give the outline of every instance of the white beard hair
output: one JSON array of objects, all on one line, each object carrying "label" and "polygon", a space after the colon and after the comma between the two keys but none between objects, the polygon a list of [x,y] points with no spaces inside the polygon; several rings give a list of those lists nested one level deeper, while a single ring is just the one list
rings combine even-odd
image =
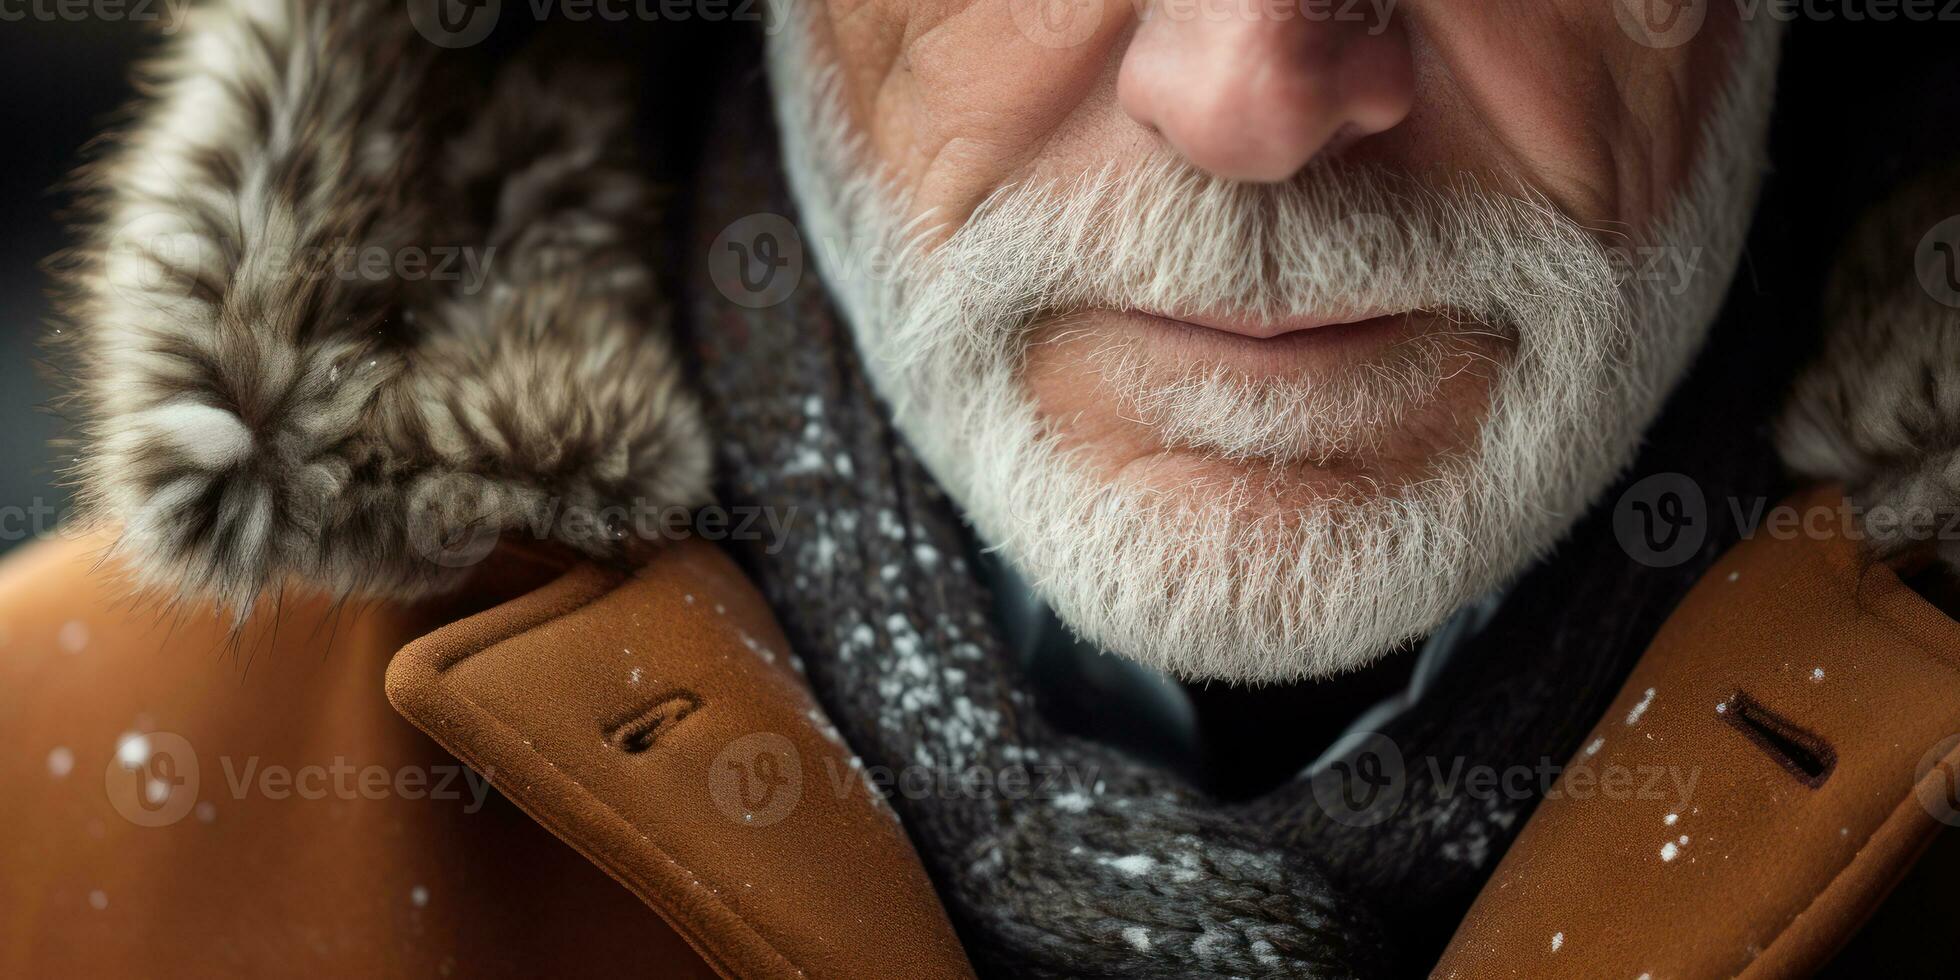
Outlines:
[{"label": "white beard hair", "polygon": [[[935,249],[931,216],[900,222],[909,207],[865,156],[801,10],[781,10],[786,27],[770,37],[770,71],[792,190],[817,262],[897,426],[976,527],[1074,631],[1103,648],[1187,678],[1259,683],[1322,677],[1359,668],[1427,632],[1542,557],[1631,462],[1642,434],[1702,344],[1734,273],[1765,166],[1763,149],[1781,30],[1768,18],[1744,24],[1730,82],[1713,107],[1693,172],[1649,247],[1701,252],[1699,271],[1682,288],[1626,274],[1595,236],[1528,191],[1498,195],[1470,185],[1436,188],[1378,171],[1316,165],[1287,185],[1255,186],[1218,181],[1166,156],[1119,175],[1109,169],[1070,183],[1003,187]],[[1463,313],[1516,339],[1514,359],[1495,369],[1490,410],[1472,450],[1435,459],[1424,479],[1392,486],[1366,483],[1278,513],[1258,506],[1272,471],[1168,490],[1099,480],[1040,418],[1021,371],[1028,327],[1038,318],[1090,306],[1182,312],[1224,309],[1270,318],[1339,310],[1414,309]],[[1158,435],[1230,458],[1313,458],[1362,451],[1440,384],[1419,352],[1393,377],[1356,375],[1278,415],[1248,417],[1300,392],[1300,386],[1203,374],[1151,391],[1117,349],[1098,356],[1120,396],[1159,424]],[[866,274],[866,256],[883,253],[882,274]],[[1367,395],[1404,399],[1368,411]]]}]

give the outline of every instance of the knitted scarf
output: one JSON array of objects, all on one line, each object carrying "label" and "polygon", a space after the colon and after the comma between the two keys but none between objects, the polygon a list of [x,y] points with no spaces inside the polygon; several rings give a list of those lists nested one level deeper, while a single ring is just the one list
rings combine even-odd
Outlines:
[{"label": "knitted scarf", "polygon": [[[735,550],[774,608],[822,704],[901,817],[982,973],[1021,976],[1161,977],[1410,975],[1425,972],[1536,802],[1536,778],[1524,794],[1472,793],[1462,776],[1479,768],[1541,772],[1570,758],[1679,596],[1738,533],[1719,512],[1699,554],[1669,569],[1632,561],[1611,530],[1612,489],[1551,559],[1516,582],[1493,617],[1463,643],[1415,709],[1389,721],[1327,772],[1359,779],[1297,779],[1249,803],[1219,804],[1169,773],[1058,729],[1046,719],[996,623],[961,518],[889,422],[811,266],[783,303],[757,310],[731,303],[710,283],[711,244],[733,221],[757,214],[795,215],[782,179],[761,79],[750,77],[714,116],[679,245],[696,266],[683,277],[680,331],[716,433],[722,502],[794,511],[793,535],[774,554],[760,543]],[[1661,471],[1690,474],[1712,499],[1775,493],[1779,478],[1760,423],[1776,406],[1798,343],[1782,357],[1752,348],[1744,328],[1722,327],[1669,409],[1628,481]]]}]

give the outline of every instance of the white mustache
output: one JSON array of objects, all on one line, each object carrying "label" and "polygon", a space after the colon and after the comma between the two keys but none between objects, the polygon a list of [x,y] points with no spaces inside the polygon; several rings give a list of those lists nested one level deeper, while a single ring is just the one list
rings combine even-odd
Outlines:
[{"label": "white mustache", "polygon": [[1426,183],[1378,169],[1316,167],[1287,185],[1247,185],[1215,179],[1174,160],[1161,158],[1122,175],[1107,171],[1075,181],[1011,186],[986,200],[957,232],[929,251],[916,234],[895,265],[909,272],[890,291],[892,308],[866,326],[888,332],[894,371],[917,376],[904,390],[926,398],[992,365],[1019,357],[1037,324],[1085,308],[1203,313],[1276,320],[1355,310],[1442,311],[1458,325],[1400,346],[1380,363],[1351,366],[1337,376],[1249,380],[1201,364],[1174,376],[1150,372],[1134,350],[1102,350],[1097,360],[1120,394],[1170,444],[1204,448],[1229,458],[1319,459],[1365,452],[1409,410],[1434,394],[1451,371],[1492,366],[1476,335],[1500,335],[1516,343],[1515,356],[1570,368],[1614,356],[1628,313],[1619,266],[1595,237],[1541,199],[1493,193],[1465,183]]},{"label": "white mustache", "polygon": [[[1039,316],[1077,308],[1146,309],[1173,315],[1223,310],[1245,317],[1275,320],[1357,310],[1454,310],[1498,326],[1580,318],[1585,329],[1610,330],[1621,314],[1617,265],[1593,236],[1540,198],[1497,194],[1463,184],[1422,183],[1384,170],[1317,166],[1285,185],[1249,185],[1216,179],[1173,159],[1161,157],[1119,175],[1109,169],[1073,182],[1013,185],[987,199],[952,237],[926,255],[921,245],[899,262],[923,264],[904,305],[931,308],[934,294],[960,302],[959,316],[917,316],[902,327],[936,335],[901,339],[925,351],[949,341],[944,324],[958,322],[998,330],[1020,329]],[[998,335],[955,339],[988,348],[1008,338]]]}]

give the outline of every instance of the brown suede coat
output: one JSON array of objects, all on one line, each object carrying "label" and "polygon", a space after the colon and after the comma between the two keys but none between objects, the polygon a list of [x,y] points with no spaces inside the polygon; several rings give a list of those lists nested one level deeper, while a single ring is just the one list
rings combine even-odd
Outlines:
[{"label": "brown suede coat", "polygon": [[[133,603],[92,537],[42,542],[9,559],[0,573],[5,675],[0,691],[0,798],[9,801],[0,973],[10,976],[575,975],[901,977],[970,975],[968,963],[901,828],[858,778],[795,674],[749,654],[747,640],[776,636],[768,611],[729,561],[703,542],[672,546],[629,575],[506,552],[483,568],[464,595],[434,604],[344,609],[295,600],[235,641],[219,616]],[[1953,776],[1960,749],[1960,629],[1830,523],[1838,496],[1823,490],[1793,501],[1824,533],[1751,539],[1718,564],[1666,625],[1613,708],[1499,867],[1437,970],[1447,976],[1791,976],[1813,971],[1853,932],[1957,807]],[[1693,808],[1610,798],[1602,789],[1613,774],[1694,773]]]}]

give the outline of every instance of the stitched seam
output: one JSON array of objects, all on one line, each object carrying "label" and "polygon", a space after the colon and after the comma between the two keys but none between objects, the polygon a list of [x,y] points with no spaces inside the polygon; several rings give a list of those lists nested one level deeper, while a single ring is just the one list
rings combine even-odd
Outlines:
[{"label": "stitched seam", "polygon": [[[1956,677],[1960,677],[1960,665],[1931,646],[1921,642],[1923,628],[1906,617],[1897,615],[1898,610],[1891,603],[1875,601],[1867,589],[1873,565],[1884,564],[1867,556],[1867,564],[1861,564],[1855,570],[1852,585],[1852,602],[1859,614],[1888,624],[1896,636],[1921,659]],[[1896,581],[1896,588],[1908,594],[1912,600],[1931,607],[1924,597],[1917,594],[1903,580]],[[1945,613],[1934,607],[1934,613],[1946,618]]]},{"label": "stitched seam", "polygon": [[[599,599],[614,592],[631,580],[631,576],[597,590],[592,594],[563,610],[542,618],[518,631],[495,641],[501,643],[526,637],[571,613],[588,607]],[[439,678],[464,661],[485,651],[488,647],[478,646],[463,653],[445,658],[435,665],[434,672]],[[576,567],[542,587],[546,590],[562,586],[564,582],[579,571]]]},{"label": "stitched seam", "polygon": [[[1915,782],[1905,798],[1896,805],[1891,813],[1869,833],[1864,835],[1850,857],[1827,882],[1812,895],[1809,901],[1783,924],[1763,947],[1765,953],[1782,941],[1803,917],[1808,914],[1831,892],[1833,888],[1858,861],[1859,856],[1882,829],[1890,826],[1904,814],[1910,814],[1910,808],[1919,805],[1918,791],[1924,780]],[[1960,749],[1948,755],[1944,761],[1960,760]],[[1744,963],[1743,970],[1749,969],[1762,954]]]}]

